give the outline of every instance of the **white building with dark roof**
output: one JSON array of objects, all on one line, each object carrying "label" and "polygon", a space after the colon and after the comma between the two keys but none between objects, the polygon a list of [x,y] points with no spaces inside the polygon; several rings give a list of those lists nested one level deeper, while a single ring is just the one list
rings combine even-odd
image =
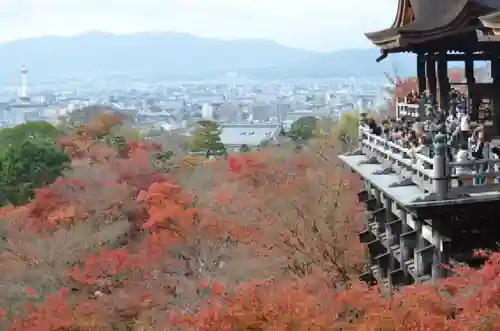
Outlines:
[{"label": "white building with dark roof", "polygon": [[221,124],[220,128],[221,130],[221,141],[229,151],[238,151],[242,145],[246,145],[250,147],[259,145],[261,143],[266,140],[276,140],[283,132],[282,126],[278,124]]}]

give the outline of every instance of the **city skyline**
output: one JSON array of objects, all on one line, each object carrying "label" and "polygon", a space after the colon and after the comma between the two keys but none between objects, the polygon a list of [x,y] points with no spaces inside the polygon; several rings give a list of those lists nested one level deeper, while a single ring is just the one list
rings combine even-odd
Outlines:
[{"label": "city skyline", "polygon": [[319,51],[330,51],[348,48],[370,47],[370,43],[365,39],[363,33],[388,27],[392,22],[396,10],[397,0],[382,0],[375,2],[364,0],[346,2],[326,0],[297,0],[293,2],[256,0],[231,1],[227,0],[147,0],[139,1],[93,0],[6,0],[0,10],[0,43],[22,39],[47,35],[70,36],[90,31],[100,31],[118,34],[167,31],[190,33],[198,36],[225,39],[245,39],[250,38],[269,39],[288,46]]}]

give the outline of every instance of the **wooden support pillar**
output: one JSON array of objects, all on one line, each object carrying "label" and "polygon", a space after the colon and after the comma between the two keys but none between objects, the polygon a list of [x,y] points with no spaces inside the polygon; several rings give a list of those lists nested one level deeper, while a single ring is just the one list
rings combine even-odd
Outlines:
[{"label": "wooden support pillar", "polygon": [[429,57],[428,57],[426,61],[426,74],[427,78],[428,88],[435,101],[436,101],[437,91],[437,87],[436,66],[436,62],[433,58]]},{"label": "wooden support pillar", "polygon": [[450,273],[450,269],[446,267],[450,262],[451,255],[452,251],[452,243],[451,238],[445,237],[446,236],[441,236],[441,246],[442,244],[441,258],[443,262],[443,265],[441,271],[440,271],[443,277],[448,277]]},{"label": "wooden support pillar", "polygon": [[432,267],[432,276],[433,282],[445,276],[445,269],[443,266],[448,262],[446,254],[444,253],[444,249],[449,247],[442,242],[449,242],[446,238],[443,241],[443,237],[439,230],[439,225],[433,225],[432,231],[434,244],[434,253]]},{"label": "wooden support pillar", "polygon": [[441,54],[438,59],[437,66],[437,72],[439,87],[439,91],[440,107],[448,116],[449,110],[449,106],[450,99],[449,101],[450,84],[448,74],[448,66],[445,54]]},{"label": "wooden support pillar", "polygon": [[491,74],[493,81],[492,83],[494,92],[493,95],[493,116],[494,126],[497,132],[500,132],[500,58],[493,58],[491,61]]},{"label": "wooden support pillar", "polygon": [[417,54],[417,72],[418,86],[420,96],[427,88],[426,73],[426,62],[425,55],[421,54]]},{"label": "wooden support pillar", "polygon": [[373,213],[374,219],[377,223],[378,227],[377,228],[377,232],[380,234],[385,232],[384,219],[385,213],[385,209],[382,204],[381,193],[378,189],[374,189],[373,191],[373,195],[377,202],[376,203],[376,211]]},{"label": "wooden support pillar", "polygon": [[[385,230],[388,250],[389,256],[387,275],[391,275],[395,268],[395,264],[393,252],[392,248],[394,237],[392,230],[391,225],[390,225],[393,220],[392,205],[392,200],[389,198],[384,196],[384,206],[386,211],[385,218]],[[388,276],[388,283],[389,291],[392,291],[392,277]]]},{"label": "wooden support pillar", "polygon": [[419,219],[414,219],[416,236],[416,246],[414,252],[414,256],[415,272],[417,277],[420,277],[424,275],[425,269],[424,271],[425,266],[424,255],[422,251],[426,246],[425,241],[422,234],[423,225],[423,221]]},{"label": "wooden support pillar", "polygon": [[471,108],[469,111],[470,115],[470,119],[473,121],[477,121],[478,117],[478,111],[477,107],[479,103],[478,97],[474,95],[473,91],[473,87],[475,83],[474,68],[474,63],[473,59],[472,54],[466,54],[465,65],[465,74],[468,91],[468,95],[469,101]]},{"label": "wooden support pillar", "polygon": [[381,200],[381,192],[377,189],[376,188],[372,190],[373,197],[377,199],[378,202],[378,206],[381,206],[382,201]]},{"label": "wooden support pillar", "polygon": [[465,76],[469,90],[469,95],[471,86],[469,85],[475,84],[474,66],[474,62],[473,58],[471,54],[467,54],[466,56],[465,63]]},{"label": "wooden support pillar", "polygon": [[398,214],[401,221],[402,232],[400,236],[400,244],[401,254],[400,263],[402,264],[407,260],[409,259],[410,253],[410,245],[409,241],[405,238],[404,234],[407,233],[412,230],[408,225],[407,222],[407,214],[405,210],[401,209],[399,211],[398,209]]},{"label": "wooden support pillar", "polygon": [[364,181],[364,187],[363,196],[358,198],[363,198],[363,200],[362,202],[366,204],[369,201],[374,198],[372,192],[370,183],[368,181]]},{"label": "wooden support pillar", "polygon": [[400,255],[399,262],[404,274],[404,278],[408,283],[409,278],[408,271],[405,266],[405,262],[410,258],[411,250],[411,238],[408,236],[410,229],[407,223],[407,214],[405,210],[399,208],[398,213],[399,218],[401,221],[401,232],[399,244],[400,251]]},{"label": "wooden support pillar", "polygon": [[385,233],[386,229],[385,225],[386,213],[387,213],[386,208],[383,206],[372,212],[372,219],[376,224],[375,233],[380,236]]},{"label": "wooden support pillar", "polygon": [[389,245],[399,245],[400,241],[400,236],[402,232],[402,222],[399,218],[397,218],[386,224],[390,228],[392,238],[389,243]]}]

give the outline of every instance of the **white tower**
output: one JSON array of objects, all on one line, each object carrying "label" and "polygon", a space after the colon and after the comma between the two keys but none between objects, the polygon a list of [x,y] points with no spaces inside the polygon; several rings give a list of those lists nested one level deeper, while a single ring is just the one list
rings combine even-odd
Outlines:
[{"label": "white tower", "polygon": [[330,92],[327,92],[325,93],[324,102],[327,106],[328,105],[330,104],[331,98]]},{"label": "white tower", "polygon": [[213,118],[213,109],[212,105],[208,104],[209,103],[204,103],[202,106],[202,111],[201,109],[202,117],[202,118],[208,120],[212,120]]},{"label": "white tower", "polygon": [[29,101],[28,91],[27,84],[27,79],[28,69],[24,64],[21,68],[21,87],[19,93],[19,98],[24,101]]}]

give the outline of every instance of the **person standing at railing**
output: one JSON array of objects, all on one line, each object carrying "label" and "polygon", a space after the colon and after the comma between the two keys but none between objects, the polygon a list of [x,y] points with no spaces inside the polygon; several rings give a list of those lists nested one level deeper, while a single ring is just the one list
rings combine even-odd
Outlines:
[{"label": "person standing at railing", "polygon": [[[459,145],[458,151],[455,157],[457,163],[462,164],[469,162],[469,152],[467,144],[465,142],[461,142]],[[455,175],[458,176],[470,173],[470,167],[463,165],[464,166],[459,166],[455,167]],[[458,186],[462,186],[464,182],[460,179],[458,179]]]},{"label": "person standing at railing", "polygon": [[[500,148],[497,146],[493,146],[491,149],[491,159],[497,161],[499,161],[500,159]],[[499,173],[500,171],[500,165],[499,163],[495,163],[492,168],[495,173]],[[495,178],[495,182],[496,184],[500,184],[500,176],[496,176]]]},{"label": "person standing at railing", "polygon": [[367,126],[371,133],[376,134],[374,135],[380,136],[382,135],[382,131],[381,127],[378,126],[374,119],[368,119],[367,122]]},{"label": "person standing at railing", "polygon": [[434,105],[435,103],[435,101],[433,96],[430,92],[429,90],[425,90],[421,97],[420,101],[421,101],[420,105],[429,105],[427,104]]},{"label": "person standing at railing", "polygon": [[383,120],[381,129],[382,131],[382,137],[387,140],[390,141],[392,140],[391,132],[391,128],[390,123],[388,120]]},{"label": "person standing at railing", "polygon": [[419,154],[429,157],[430,155],[430,147],[428,143],[426,135],[421,135],[415,140],[410,141],[411,146],[411,150],[413,158],[419,166],[424,167],[424,164],[421,158],[416,158],[416,155]]},{"label": "person standing at railing", "polygon": [[[478,145],[479,138],[478,136],[481,129],[482,128],[479,127],[475,128],[471,135],[467,140],[468,149],[471,154],[473,150],[475,150],[477,143]],[[472,158],[472,155],[469,156]]]},{"label": "person standing at railing", "polygon": [[391,119],[390,124],[390,141],[397,143],[400,143],[404,136],[403,129],[403,122],[399,119]]},{"label": "person standing at railing", "polygon": [[460,120],[460,128],[462,139],[463,141],[467,141],[469,137],[470,133],[470,120],[469,116],[465,110],[461,115]]},{"label": "person standing at railing", "polygon": [[446,127],[448,132],[454,132],[456,127],[459,125],[459,120],[456,115],[455,111],[451,110],[447,118],[446,119]]},{"label": "person standing at railing", "polygon": [[[471,151],[472,158],[475,160],[485,160],[490,158],[489,148],[489,144],[486,140],[484,135],[484,131],[481,129],[477,131],[476,142]],[[481,185],[485,183],[485,178],[484,173],[487,169],[487,165],[481,164],[476,167],[477,176],[475,177],[474,184],[477,185]]]},{"label": "person standing at railing", "polygon": [[406,98],[406,102],[410,104],[417,104],[421,101],[420,100],[418,93],[413,89],[412,91],[408,93]]}]

